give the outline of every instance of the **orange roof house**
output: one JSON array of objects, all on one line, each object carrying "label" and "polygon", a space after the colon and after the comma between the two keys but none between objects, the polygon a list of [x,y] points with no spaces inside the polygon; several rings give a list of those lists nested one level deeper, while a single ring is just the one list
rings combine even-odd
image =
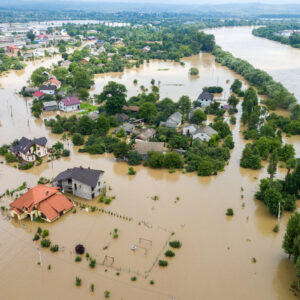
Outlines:
[{"label": "orange roof house", "polygon": [[58,88],[62,87],[61,86],[61,82],[55,78],[53,78],[49,79],[46,83],[46,85],[53,85],[57,87]]},{"label": "orange roof house", "polygon": [[48,222],[51,222],[57,219],[57,218],[73,208],[73,203],[69,199],[59,192],[59,188],[55,187],[49,187],[45,185],[37,185],[26,193],[14,201],[10,205],[11,207],[10,212],[12,217],[18,216],[19,221],[29,216],[31,220],[33,220],[38,217],[40,217]]}]

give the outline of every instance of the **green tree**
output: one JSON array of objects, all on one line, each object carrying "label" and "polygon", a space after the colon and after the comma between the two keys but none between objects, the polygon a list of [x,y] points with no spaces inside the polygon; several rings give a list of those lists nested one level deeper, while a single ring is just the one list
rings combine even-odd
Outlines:
[{"label": "green tree", "polygon": [[112,145],[112,149],[115,157],[121,159],[123,159],[128,156],[129,148],[129,146],[124,141],[120,141]]},{"label": "green tree", "polygon": [[157,110],[156,105],[150,102],[144,102],[139,108],[138,114],[140,118],[143,118],[145,122],[150,123],[154,122],[157,116]]},{"label": "green tree", "polygon": [[127,158],[128,160],[128,164],[131,165],[137,165],[141,164],[142,158],[140,154],[138,152],[134,151],[129,151]]},{"label": "green tree", "polygon": [[150,152],[149,154],[148,152],[149,158],[148,163],[151,168],[162,168],[164,165],[164,154],[160,152]]},{"label": "green tree", "polygon": [[283,243],[283,248],[286,253],[289,254],[289,257],[294,254],[295,244],[296,239],[300,234],[300,213],[296,212],[290,218],[288,222],[286,232],[284,236]]},{"label": "green tree", "polygon": [[31,42],[33,42],[35,38],[35,34],[31,31],[30,31],[26,33],[26,37],[29,39],[30,39]]},{"label": "green tree", "polygon": [[191,101],[189,97],[190,96],[186,96],[184,94],[183,97],[182,95],[177,103],[177,107],[184,113],[188,113],[191,109]]},{"label": "green tree", "polygon": [[102,102],[106,101],[105,109],[108,114],[111,115],[121,112],[124,105],[126,105],[126,96],[127,90],[125,86],[112,81],[110,81],[103,89],[102,93],[98,96],[98,102]]},{"label": "green tree", "polygon": [[222,146],[225,147],[230,148],[228,149],[233,149],[234,147],[234,143],[233,139],[231,135],[227,135],[224,140],[224,142]]},{"label": "green tree", "polygon": [[214,167],[212,162],[208,159],[204,159],[200,161],[198,168],[198,175],[201,176],[208,176],[212,175],[213,171],[214,171]]},{"label": "green tree", "polygon": [[191,75],[198,75],[199,73],[199,69],[195,67],[191,67],[193,68],[190,68],[189,73]]},{"label": "green tree", "polygon": [[31,76],[31,80],[35,86],[38,86],[45,82],[48,79],[47,76],[41,74],[47,70],[43,67],[41,67],[39,68],[34,71],[33,72]]},{"label": "green tree", "polygon": [[79,133],[75,133],[72,138],[72,141],[75,146],[79,146],[84,144],[84,137]]},{"label": "green tree", "polygon": [[269,175],[270,173],[270,177],[272,180],[277,170],[278,159],[278,155],[276,150],[274,150],[271,155],[269,165],[267,170],[268,172]]},{"label": "green tree", "polygon": [[201,109],[196,109],[198,110],[193,111],[193,116],[192,116],[190,121],[195,124],[200,124],[204,121],[207,120],[207,116],[206,115]]},{"label": "green tree", "polygon": [[170,168],[182,168],[183,166],[183,161],[181,157],[178,153],[174,152],[167,152],[164,157],[164,163],[165,167]]}]

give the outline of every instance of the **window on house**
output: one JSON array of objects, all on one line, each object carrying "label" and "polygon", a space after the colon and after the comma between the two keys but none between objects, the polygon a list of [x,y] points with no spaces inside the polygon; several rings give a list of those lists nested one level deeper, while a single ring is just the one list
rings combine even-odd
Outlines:
[{"label": "window on house", "polygon": [[94,191],[94,187],[90,188],[93,190],[91,191]]}]

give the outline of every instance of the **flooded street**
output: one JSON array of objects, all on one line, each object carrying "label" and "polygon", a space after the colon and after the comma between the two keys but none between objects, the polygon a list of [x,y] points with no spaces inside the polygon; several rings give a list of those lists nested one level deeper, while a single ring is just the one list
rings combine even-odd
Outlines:
[{"label": "flooded street", "polygon": [[[282,240],[289,214],[285,213],[281,221],[279,234],[271,232],[277,221],[262,203],[253,199],[260,178],[266,177],[266,170],[254,171],[239,168],[239,162],[244,143],[239,122],[232,128],[235,145],[229,164],[219,176],[199,177],[194,173],[183,174],[178,171],[172,174],[165,170],[156,170],[140,166],[136,167],[137,175],[127,176],[128,164],[116,162],[111,154],[97,155],[80,154],[68,141],[64,142],[66,147],[71,150],[71,156],[43,164],[27,171],[21,171],[5,164],[0,164],[0,195],[6,190],[18,187],[25,181],[31,186],[35,185],[40,176],[51,178],[67,168],[79,166],[105,170],[104,179],[112,189],[108,194],[117,198],[107,206],[94,200],[88,204],[128,217],[131,221],[107,213],[78,210],[76,214],[69,213],[51,224],[11,220],[0,214],[0,281],[1,299],[22,300],[27,294],[28,299],[102,299],[104,290],[110,290],[112,300],[168,300],[174,296],[176,300],[199,299],[213,300],[217,299],[244,300],[262,299],[267,300],[288,300],[296,298],[288,289],[295,276],[294,265],[289,262],[281,247]],[[194,101],[205,85],[222,85],[225,89],[222,97],[228,97],[230,86],[236,76],[233,72],[215,63],[212,55],[203,54],[184,59],[185,67],[177,63],[155,61],[146,63],[137,70],[127,70],[123,73],[98,75],[93,93],[99,93],[108,81],[114,80],[127,86],[129,96],[135,95],[140,85],[150,88],[151,78],[160,81],[160,98],[169,97],[177,101],[181,95],[189,95]],[[10,73],[0,78],[1,85],[0,96],[1,105],[0,112],[0,144],[7,143],[17,138],[47,136],[50,146],[61,137],[51,134],[41,120],[35,120],[30,114],[30,109],[25,100],[16,94],[29,78],[32,71],[41,64],[30,63],[24,71]],[[53,253],[46,249],[41,251],[42,265],[36,264],[40,261],[39,242],[31,241],[38,226],[49,230],[52,243],[64,247],[64,251]],[[176,234],[170,238],[180,240],[183,245],[169,261],[169,267],[163,268],[154,265],[156,258],[164,259],[165,246],[172,232]],[[74,246],[82,242],[91,256],[97,259],[96,269],[90,269],[85,258],[79,263],[74,262]],[[148,250],[146,255],[142,247],[135,252],[130,250],[131,245],[139,243],[139,238],[150,240],[152,244],[141,244]],[[199,68],[200,77],[192,77],[187,73],[191,66]],[[119,228],[119,238],[114,241],[109,233],[115,228]],[[113,268],[106,262],[102,265],[106,255],[114,258]],[[228,217],[224,214],[229,207],[235,211],[234,217]],[[82,278],[82,287],[75,287],[75,276]],[[0,202],[0,206],[7,205],[11,199],[4,197]],[[57,58],[43,61],[42,65],[51,65]],[[90,283],[95,283],[95,294],[90,293]],[[295,76],[288,79],[297,85]],[[280,170],[279,175],[283,177],[286,170]],[[298,145],[300,138],[291,138]],[[156,195],[160,198],[156,202],[151,198]],[[138,277],[136,282],[129,280],[133,276]],[[133,79],[138,79],[138,85],[134,86]],[[153,286],[149,284],[150,279],[156,281]],[[238,120],[241,114],[241,104],[239,106]],[[108,250],[103,250],[104,245],[109,245]],[[240,49],[236,40],[236,52]],[[254,256],[258,262],[251,263]],[[51,270],[46,269],[51,263]],[[115,275],[118,270],[121,276]]]}]

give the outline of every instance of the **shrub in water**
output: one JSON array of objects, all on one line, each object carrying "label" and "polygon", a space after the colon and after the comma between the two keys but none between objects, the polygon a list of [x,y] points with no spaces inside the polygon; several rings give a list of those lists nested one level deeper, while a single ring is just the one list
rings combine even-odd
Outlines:
[{"label": "shrub in water", "polygon": [[36,233],[34,236],[33,241],[36,241],[40,239],[40,236]]},{"label": "shrub in water", "polygon": [[104,291],[104,296],[105,298],[109,298],[110,296],[110,292],[107,290]]},{"label": "shrub in water", "polygon": [[180,241],[176,240],[174,241],[169,242],[170,247],[175,248],[181,248],[182,245]]},{"label": "shrub in water", "polygon": [[228,208],[226,212],[226,215],[229,216],[233,216],[234,214],[234,212],[232,208]]},{"label": "shrub in water", "polygon": [[94,286],[93,282],[90,286],[91,293],[92,292],[94,292]]},{"label": "shrub in water", "polygon": [[89,266],[91,267],[89,268],[95,268],[96,264],[96,259],[92,259],[90,262]]},{"label": "shrub in water", "polygon": [[75,262],[79,262],[83,259],[79,256],[76,256],[75,258]]},{"label": "shrub in water", "polygon": [[52,242],[48,239],[43,239],[40,244],[42,245],[40,246],[46,248],[50,247],[51,243]]},{"label": "shrub in water", "polygon": [[151,280],[150,283],[150,285],[154,285],[155,281],[154,283],[154,280]]},{"label": "shrub in water", "polygon": [[168,250],[165,252],[165,256],[168,257],[174,257],[175,255],[175,254],[172,250]]},{"label": "shrub in water", "polygon": [[76,276],[75,282],[76,286],[81,286],[82,281],[81,278],[77,277]]},{"label": "shrub in water", "polygon": [[42,237],[45,238],[45,237],[49,236],[49,231],[45,229],[42,233]]},{"label": "shrub in water", "polygon": [[50,251],[55,252],[57,252],[59,250],[59,246],[57,244],[52,246],[51,245]]},{"label": "shrub in water", "polygon": [[131,281],[136,281],[137,279],[134,275],[132,278],[131,276]]},{"label": "shrub in water", "polygon": [[168,262],[164,260],[159,260],[159,266],[164,267],[168,266]]}]

